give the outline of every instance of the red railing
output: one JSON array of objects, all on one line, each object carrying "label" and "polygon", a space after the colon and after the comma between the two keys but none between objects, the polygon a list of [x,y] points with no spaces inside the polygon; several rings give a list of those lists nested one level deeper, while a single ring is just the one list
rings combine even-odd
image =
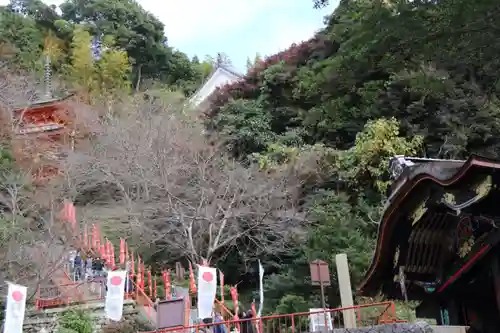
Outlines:
[{"label": "red railing", "polygon": [[331,309],[314,312],[305,312],[289,314],[265,316],[260,318],[256,318],[235,320],[230,320],[209,324],[202,324],[186,327],[176,327],[148,332],[142,333],[166,333],[170,332],[181,333],[196,333],[209,332],[215,325],[223,325],[229,328],[228,332],[238,327],[242,327],[245,325],[251,325],[255,333],[294,333],[311,332],[311,317],[316,315],[317,323],[324,327],[326,323],[330,330],[337,328],[345,328],[343,321],[343,313],[350,312],[354,315],[356,327],[368,327],[380,324],[384,324],[402,322],[406,322],[397,320],[394,303],[390,302],[379,302],[381,303],[367,304],[350,307]]},{"label": "red railing", "polygon": [[155,304],[145,292],[142,288],[139,288],[135,282],[136,281],[133,281],[134,291],[135,289],[134,296],[137,306],[141,307],[144,311],[148,319],[154,323],[156,323],[156,313]]}]

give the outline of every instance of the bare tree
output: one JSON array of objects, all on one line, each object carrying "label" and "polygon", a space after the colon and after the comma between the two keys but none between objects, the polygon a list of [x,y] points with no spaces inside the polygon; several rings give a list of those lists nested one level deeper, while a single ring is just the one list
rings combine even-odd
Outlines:
[{"label": "bare tree", "polygon": [[67,232],[67,228],[59,220],[60,198],[46,188],[33,187],[30,174],[7,169],[2,166],[0,170],[0,290],[6,288],[4,281],[11,281],[28,286],[30,295],[33,296],[39,286],[46,286],[50,285],[55,272],[61,269],[67,254],[73,243],[73,235]]},{"label": "bare tree", "polygon": [[131,103],[132,113],[124,109],[123,117],[106,120],[102,133],[97,137],[88,151],[73,154],[68,160],[65,168],[72,193],[78,203],[85,205],[82,211],[86,219],[94,221],[107,221],[111,227],[123,235],[140,237],[143,243],[156,245],[159,250],[166,250],[173,255],[186,256],[197,262],[204,259],[209,261],[237,248],[246,258],[284,251],[288,240],[300,234],[305,220],[299,213],[296,205],[300,184],[292,170],[285,169],[269,173],[263,172],[254,166],[246,167],[226,156],[219,147],[207,141],[200,124],[171,106],[162,108],[146,103],[136,101]]},{"label": "bare tree", "polygon": [[59,270],[66,256],[67,251],[72,247],[74,235],[68,231],[58,218],[63,193],[59,192],[58,188],[33,184],[32,174],[33,170],[32,163],[27,163],[25,170],[19,167],[19,162],[31,151],[23,151],[22,157],[12,153],[22,140],[12,135],[13,125],[12,111],[15,106],[20,105],[29,106],[32,102],[36,87],[36,83],[27,76],[18,75],[5,71],[0,71],[0,77],[6,80],[0,80],[0,125],[0,197],[0,292],[4,291],[6,281],[17,282],[28,286],[30,295],[33,296],[38,286],[50,284],[55,272]]}]

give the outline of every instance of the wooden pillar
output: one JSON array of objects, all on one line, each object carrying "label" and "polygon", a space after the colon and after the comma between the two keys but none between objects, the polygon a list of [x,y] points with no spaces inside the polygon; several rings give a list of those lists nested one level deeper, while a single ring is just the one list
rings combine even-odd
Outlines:
[{"label": "wooden pillar", "polygon": [[492,261],[491,266],[494,285],[495,294],[496,298],[497,311],[498,311],[500,316],[500,269],[499,260],[498,256],[495,256]]},{"label": "wooden pillar", "polygon": [[[351,285],[347,256],[346,254],[339,254],[335,257],[338,279],[339,287],[340,291],[341,303],[342,308],[352,307],[354,306]],[[356,328],[356,314],[354,309],[353,309],[343,311],[343,315],[344,323],[345,328]]]}]

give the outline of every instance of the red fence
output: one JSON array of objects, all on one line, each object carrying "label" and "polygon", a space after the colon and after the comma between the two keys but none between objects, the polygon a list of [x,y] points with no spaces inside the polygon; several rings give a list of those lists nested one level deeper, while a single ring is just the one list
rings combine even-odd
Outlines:
[{"label": "red fence", "polygon": [[239,327],[241,328],[245,325],[251,325],[255,333],[294,333],[311,332],[310,322],[313,315],[320,319],[319,324],[324,327],[324,323],[328,324],[329,329],[344,328],[343,315],[343,311],[352,311],[355,315],[357,327],[368,327],[380,324],[384,324],[402,322],[406,322],[397,320],[394,303],[390,302],[380,302],[382,303],[367,304],[344,308],[339,308],[326,310],[315,312],[306,312],[289,314],[265,316],[258,319],[257,318],[234,320],[229,320],[212,324],[202,324],[186,327],[177,327],[142,333],[201,333],[210,332],[213,327],[217,325],[224,325],[229,332]]}]

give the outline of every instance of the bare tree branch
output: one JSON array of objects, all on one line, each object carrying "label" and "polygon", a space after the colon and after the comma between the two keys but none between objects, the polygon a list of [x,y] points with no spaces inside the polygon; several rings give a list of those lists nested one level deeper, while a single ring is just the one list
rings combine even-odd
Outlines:
[{"label": "bare tree branch", "polygon": [[[11,281],[28,286],[29,293],[33,298],[38,287],[51,284],[51,278],[54,272],[64,263],[67,253],[71,247],[73,235],[66,232],[64,227],[57,219],[63,193],[56,187],[35,185],[32,178],[33,166],[33,160],[44,149],[45,145],[38,145],[38,149],[30,150],[34,147],[28,138],[20,138],[12,133],[14,121],[12,111],[15,105],[28,105],[36,93],[36,83],[28,76],[18,75],[4,71],[0,71],[0,78],[6,80],[0,86],[0,152],[3,156],[0,160],[0,295],[7,291],[5,281]],[[22,146],[25,150],[12,151]],[[16,163],[11,159],[16,157]]]},{"label": "bare tree branch", "polygon": [[207,141],[200,124],[172,108],[166,107],[152,114],[150,105],[135,101],[131,103],[133,110],[127,109],[127,105],[119,106],[123,110],[121,118],[109,118],[102,125],[102,132],[87,150],[72,154],[65,165],[66,176],[77,191],[76,199],[82,206],[86,219],[108,223],[113,229],[179,256],[187,256],[195,262],[217,258],[234,249],[238,249],[245,257],[254,257],[267,253],[278,253],[286,249],[286,240],[302,231],[305,221],[296,205],[301,185],[293,170],[285,169],[272,172],[263,172],[253,165],[246,167],[226,156],[217,145]]}]

